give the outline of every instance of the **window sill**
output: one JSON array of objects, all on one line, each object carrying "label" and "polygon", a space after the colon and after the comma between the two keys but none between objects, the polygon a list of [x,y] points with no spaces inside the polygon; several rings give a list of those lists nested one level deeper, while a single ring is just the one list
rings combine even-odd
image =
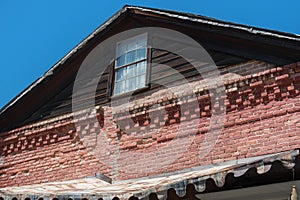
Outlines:
[{"label": "window sill", "polygon": [[134,95],[139,94],[148,90],[149,90],[150,87],[151,86],[147,85],[143,87],[135,90],[119,94],[113,95],[110,97],[110,100],[116,100],[132,96],[136,96]]}]

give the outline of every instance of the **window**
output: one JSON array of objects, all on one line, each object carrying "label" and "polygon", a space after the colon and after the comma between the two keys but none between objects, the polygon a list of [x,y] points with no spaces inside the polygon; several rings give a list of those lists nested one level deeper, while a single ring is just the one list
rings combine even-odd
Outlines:
[{"label": "window", "polygon": [[147,53],[147,36],[148,35],[145,34],[117,43],[115,67],[115,81],[114,94],[120,94],[131,91],[141,88],[145,87],[146,83]]}]

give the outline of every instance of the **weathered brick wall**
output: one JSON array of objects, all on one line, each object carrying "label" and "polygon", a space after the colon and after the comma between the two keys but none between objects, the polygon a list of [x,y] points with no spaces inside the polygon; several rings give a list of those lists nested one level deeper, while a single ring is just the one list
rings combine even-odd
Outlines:
[{"label": "weathered brick wall", "polygon": [[55,181],[68,180],[76,179],[82,177],[93,176],[100,171],[109,175],[110,170],[109,167],[103,166],[91,155],[87,153],[86,149],[80,141],[76,132],[72,121],[72,117],[68,117],[64,119],[57,119],[46,121],[43,123],[23,127],[6,133],[2,133],[0,140],[1,148],[0,181],[0,187],[24,185]]},{"label": "weathered brick wall", "polygon": [[[218,92],[219,86],[214,84],[203,87],[200,82],[194,84],[195,88],[194,94],[186,94],[174,95],[161,90],[146,99],[137,99],[127,105],[116,106],[113,110],[109,105],[103,106],[98,114],[97,122],[89,119],[85,113],[80,115],[80,123],[74,123],[73,117],[68,115],[20,128],[6,133],[2,133],[0,138],[1,146],[0,187],[23,185],[45,182],[67,180],[95,175],[100,173],[109,176],[115,180],[141,177],[175,171],[208,164],[284,151],[300,148],[300,122],[299,118],[300,104],[299,100],[300,80],[300,63],[282,67],[272,68],[256,74],[234,77],[234,80],[226,79],[225,85],[226,95],[222,95],[212,106],[210,101]],[[219,120],[224,120],[224,126],[218,126],[210,130],[211,117],[221,113],[227,114]],[[201,156],[202,148],[209,147],[209,141],[214,141],[213,135],[217,130],[221,131],[213,148],[205,156]],[[193,102],[197,104],[197,108],[180,109]],[[129,113],[125,111],[124,107],[130,107]],[[162,166],[167,160],[173,161]],[[166,149],[158,153],[158,149]]]}]

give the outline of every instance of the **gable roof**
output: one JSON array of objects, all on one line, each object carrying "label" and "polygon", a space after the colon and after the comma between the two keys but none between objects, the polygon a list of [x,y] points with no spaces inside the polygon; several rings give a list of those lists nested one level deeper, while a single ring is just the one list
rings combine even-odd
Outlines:
[{"label": "gable roof", "polygon": [[[97,37],[102,34],[104,34],[107,29],[123,17],[129,14],[137,16],[141,16],[171,20],[175,20],[177,22],[191,23],[198,27],[202,27],[210,26],[210,31],[214,31],[218,34],[224,33],[227,31],[238,31],[238,37],[242,39],[247,39],[287,49],[293,53],[284,59],[277,61],[281,64],[286,64],[298,61],[300,53],[300,36],[295,34],[286,33],[272,30],[223,21],[198,15],[180,12],[158,9],[149,8],[126,5],[100,26],[76,46],[53,66],[44,74],[14,98],[0,110],[0,132],[8,130],[22,125],[22,121],[29,117],[37,108],[49,100],[57,91],[58,84],[59,85],[67,83],[62,80],[62,71],[68,71],[69,77],[76,76],[76,69],[72,69],[72,67],[67,67],[66,63],[70,62],[81,54],[84,49]],[[43,97],[40,93],[46,87],[50,92]],[[56,83],[54,80],[60,80]]]}]

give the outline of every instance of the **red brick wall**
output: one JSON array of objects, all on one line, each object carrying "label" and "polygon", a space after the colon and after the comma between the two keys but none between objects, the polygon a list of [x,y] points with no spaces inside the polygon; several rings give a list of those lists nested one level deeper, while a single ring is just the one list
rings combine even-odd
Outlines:
[{"label": "red brick wall", "polygon": [[28,126],[6,133],[2,133],[0,138],[1,146],[0,182],[0,187],[24,185],[46,182],[66,180],[70,180],[82,177],[92,176],[99,171],[108,174],[110,170],[109,167],[103,167],[93,156],[88,154],[86,149],[79,141],[78,135],[75,131],[71,118],[69,118],[62,120],[58,120],[53,123],[43,124],[45,125]]},{"label": "red brick wall", "polygon": [[[128,105],[131,109],[129,115],[119,110],[117,114],[112,112],[111,106],[104,106],[98,117],[101,123],[96,123],[86,118],[86,114],[81,115],[82,123],[74,125],[72,116],[62,116],[58,118],[20,128],[6,133],[2,133],[0,138],[1,146],[0,187],[23,185],[45,182],[67,180],[91,176],[101,173],[111,177],[115,180],[141,177],[175,171],[208,164],[300,148],[300,122],[299,118],[300,104],[299,99],[300,81],[300,63],[287,66],[269,69],[259,73],[240,77],[234,80],[225,79],[226,94],[220,98],[218,103],[211,105],[210,97],[214,95],[217,85],[210,90],[200,89],[193,95],[180,97],[166,94],[164,90],[159,91],[160,94],[146,100],[137,100]],[[204,142],[205,137],[213,141],[209,136],[219,129],[221,130],[215,145],[207,155],[203,156],[198,155],[201,148],[208,144]],[[209,131],[211,116],[217,113],[222,113],[222,102],[224,102],[224,127],[217,127],[213,130]],[[181,107],[194,101],[199,105],[197,109],[189,109],[182,112]],[[93,146],[97,138],[102,140],[104,131],[108,148],[104,145]],[[168,147],[157,155],[157,149]],[[161,165],[167,160],[173,160],[166,165]],[[88,136],[88,140],[81,140],[84,135]],[[184,148],[184,153],[180,152],[179,146]],[[164,116],[160,113],[159,109],[163,109]],[[183,128],[184,131],[179,134],[178,130]],[[90,149],[94,149],[95,155],[92,154]],[[170,145],[176,140],[175,146]],[[144,159],[143,155],[150,156]],[[149,119],[150,115],[156,117]],[[190,138],[192,142],[186,140]]]}]

